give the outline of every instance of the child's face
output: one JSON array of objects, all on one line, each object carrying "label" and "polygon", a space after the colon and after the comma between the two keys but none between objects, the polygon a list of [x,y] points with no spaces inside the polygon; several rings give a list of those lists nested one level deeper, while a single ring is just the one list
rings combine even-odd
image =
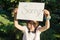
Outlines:
[{"label": "child's face", "polygon": [[38,22],[36,21],[29,21],[28,24],[28,28],[30,29],[34,28],[34,29],[38,26]]},{"label": "child's face", "polygon": [[31,29],[36,27],[32,24],[30,23],[29,23],[28,24],[28,28]]}]

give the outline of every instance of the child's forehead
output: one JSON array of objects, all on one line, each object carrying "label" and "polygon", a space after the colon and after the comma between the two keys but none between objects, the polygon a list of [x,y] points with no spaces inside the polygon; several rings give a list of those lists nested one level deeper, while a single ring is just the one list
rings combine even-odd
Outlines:
[{"label": "child's forehead", "polygon": [[35,24],[40,23],[37,21],[29,21],[26,23]]},{"label": "child's forehead", "polygon": [[28,21],[28,23],[33,23],[34,22],[35,24],[35,21]]}]

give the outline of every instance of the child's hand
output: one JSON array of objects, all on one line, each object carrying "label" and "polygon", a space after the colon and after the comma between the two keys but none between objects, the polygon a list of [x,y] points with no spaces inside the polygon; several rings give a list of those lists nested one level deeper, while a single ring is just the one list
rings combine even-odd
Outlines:
[{"label": "child's hand", "polygon": [[15,8],[13,11],[16,15],[18,8]]},{"label": "child's hand", "polygon": [[50,12],[48,10],[44,9],[44,14],[46,17],[50,16]]},{"label": "child's hand", "polygon": [[18,8],[15,8],[12,13],[12,17],[15,17],[13,16],[18,14],[17,13]]}]

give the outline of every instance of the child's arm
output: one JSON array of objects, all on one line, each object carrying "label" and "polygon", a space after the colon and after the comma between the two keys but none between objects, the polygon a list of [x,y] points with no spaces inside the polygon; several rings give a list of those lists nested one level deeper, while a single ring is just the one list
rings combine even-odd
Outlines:
[{"label": "child's arm", "polygon": [[16,19],[17,11],[18,8],[16,8],[13,10],[14,14],[14,26],[18,29],[22,31],[24,31],[24,28],[20,25],[18,24],[18,20]]},{"label": "child's arm", "polygon": [[51,17],[50,16],[50,12],[49,11],[45,9],[44,12],[44,14],[46,18],[45,26],[38,28],[40,32],[46,31],[46,30],[50,28],[50,21],[49,21]]}]

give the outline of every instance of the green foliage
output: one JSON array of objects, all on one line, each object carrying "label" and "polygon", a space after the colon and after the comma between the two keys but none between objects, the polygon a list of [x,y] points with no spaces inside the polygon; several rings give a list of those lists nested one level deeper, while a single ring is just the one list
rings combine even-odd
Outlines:
[{"label": "green foliage", "polygon": [[41,40],[57,40],[55,36],[54,35],[55,31],[54,30],[50,28],[50,29],[46,31],[41,34]]}]

